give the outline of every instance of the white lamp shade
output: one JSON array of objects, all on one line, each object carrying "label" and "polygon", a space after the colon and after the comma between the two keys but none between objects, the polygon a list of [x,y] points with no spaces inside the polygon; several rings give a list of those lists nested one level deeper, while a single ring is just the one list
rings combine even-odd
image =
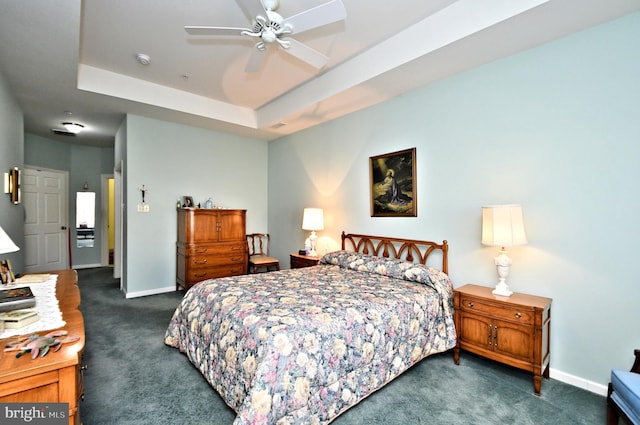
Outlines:
[{"label": "white lamp shade", "polygon": [[482,244],[492,246],[499,246],[503,247],[521,245],[527,244],[527,240],[524,227],[522,209],[520,205],[494,205],[482,207]]},{"label": "white lamp shade", "polygon": [[0,226],[0,254],[1,254],[18,251],[19,247],[15,244],[2,228]]},{"label": "white lamp shade", "polygon": [[316,231],[324,229],[324,224],[323,209],[317,208],[304,208],[302,228],[303,230]]}]

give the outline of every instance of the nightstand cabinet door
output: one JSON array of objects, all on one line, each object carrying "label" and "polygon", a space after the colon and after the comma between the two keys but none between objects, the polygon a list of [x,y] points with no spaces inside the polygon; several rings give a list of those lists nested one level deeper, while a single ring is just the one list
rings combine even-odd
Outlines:
[{"label": "nightstand cabinet door", "polygon": [[520,294],[514,294],[510,297],[494,296],[490,288],[473,285],[466,285],[454,291],[455,319],[457,335],[457,343],[454,353],[454,362],[459,363],[460,350],[466,350],[502,363],[533,372],[535,394],[540,395],[541,376],[549,377],[548,373],[550,358],[550,315],[551,299]]},{"label": "nightstand cabinet door", "polygon": [[493,324],[493,337],[494,350],[496,353],[504,355],[511,359],[521,360],[527,364],[532,364],[534,360],[534,331],[533,327],[520,325],[513,323],[495,320]]}]

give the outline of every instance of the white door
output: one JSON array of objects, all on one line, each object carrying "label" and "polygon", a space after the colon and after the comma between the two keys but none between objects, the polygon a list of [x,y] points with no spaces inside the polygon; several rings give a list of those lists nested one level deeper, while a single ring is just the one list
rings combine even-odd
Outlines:
[{"label": "white door", "polygon": [[29,273],[65,269],[69,268],[68,251],[69,247],[68,220],[68,195],[67,190],[68,173],[62,171],[37,169],[26,166],[21,181],[22,198],[25,211],[25,244],[24,251],[25,271]]}]

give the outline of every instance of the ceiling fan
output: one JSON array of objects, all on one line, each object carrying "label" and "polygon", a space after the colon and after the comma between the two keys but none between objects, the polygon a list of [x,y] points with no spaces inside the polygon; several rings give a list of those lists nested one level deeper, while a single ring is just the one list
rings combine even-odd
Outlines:
[{"label": "ceiling fan", "polygon": [[346,11],[341,0],[333,0],[299,13],[288,18],[284,18],[274,11],[279,7],[279,0],[237,0],[240,6],[252,20],[252,28],[196,26],[184,26],[186,32],[192,35],[238,35],[259,38],[251,55],[244,71],[251,72],[258,71],[265,57],[267,46],[275,43],[284,49],[284,51],[314,67],[320,69],[328,62],[328,57],[314,49],[290,37],[284,36],[296,34],[342,20],[346,19]]}]

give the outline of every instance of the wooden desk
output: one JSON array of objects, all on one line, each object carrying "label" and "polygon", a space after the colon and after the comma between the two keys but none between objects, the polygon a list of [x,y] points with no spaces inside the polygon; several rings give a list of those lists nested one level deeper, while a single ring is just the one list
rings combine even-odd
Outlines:
[{"label": "wooden desk", "polygon": [[[29,354],[16,359],[15,352],[0,352],[0,402],[23,402],[27,403],[62,402],[69,403],[69,424],[80,424],[81,420],[78,403],[82,393],[81,358],[85,344],[84,324],[82,315],[79,310],[80,300],[80,293],[77,284],[77,274],[75,270],[62,270],[49,273],[57,275],[56,294],[63,317],[66,324],[63,328],[68,331],[69,336],[79,336],[80,340],[74,343],[63,344],[61,349],[57,352],[50,351],[45,357],[32,360]],[[9,338],[0,340],[2,347],[9,341],[17,338]],[[48,332],[43,330],[40,334]]]}]

